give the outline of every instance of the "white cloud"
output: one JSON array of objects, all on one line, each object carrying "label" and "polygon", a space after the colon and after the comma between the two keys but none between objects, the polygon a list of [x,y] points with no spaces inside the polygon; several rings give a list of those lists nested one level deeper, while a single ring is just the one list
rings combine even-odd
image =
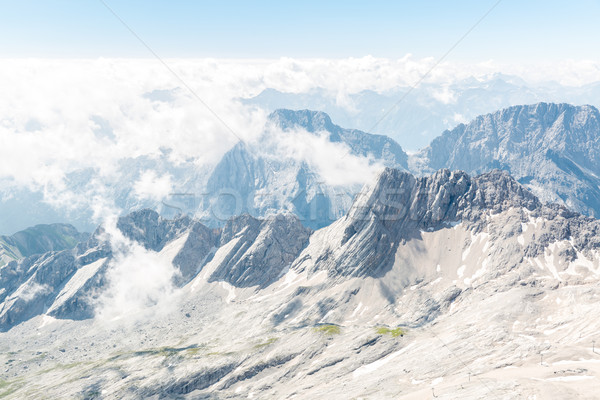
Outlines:
[{"label": "white cloud", "polygon": [[453,125],[463,123],[467,123],[468,121],[469,120],[462,115],[463,114],[455,113],[453,117]]},{"label": "white cloud", "polygon": [[[0,151],[0,177],[12,176],[18,184],[41,185],[61,179],[58,175],[47,176],[39,172],[52,167],[66,172],[85,167],[95,167],[110,170],[117,159],[157,153],[160,148],[171,148],[180,157],[193,157],[208,163],[213,162],[240,138],[253,135],[249,128],[257,125],[249,120],[258,116],[246,110],[233,99],[233,93],[220,87],[208,87],[200,77],[190,76],[190,87],[222,118],[235,134],[226,127],[187,90],[177,90],[174,103],[152,101],[143,96],[154,89],[180,87],[180,82],[152,60],[136,61],[97,60],[93,61],[21,60],[6,60],[0,67],[0,85],[4,88],[0,99],[0,139],[5,144]],[[108,122],[115,140],[97,135],[98,118]],[[39,129],[33,131],[27,130],[27,126],[33,119],[39,123]],[[181,75],[189,75],[191,64]]]},{"label": "white cloud", "polygon": [[147,199],[150,200],[159,201],[166,198],[172,190],[173,185],[171,176],[169,174],[158,177],[155,171],[149,170],[151,171],[145,171],[140,178],[134,185],[134,191],[137,198],[143,200]]},{"label": "white cloud", "polygon": [[113,260],[108,272],[108,285],[106,290],[100,298],[96,310],[97,317],[102,320],[112,320],[124,317],[138,319],[142,319],[158,312],[168,312],[176,291],[171,281],[177,272],[170,261],[162,258],[159,253],[147,250],[138,244],[131,244],[128,249],[119,255]]},{"label": "white cloud", "polygon": [[109,241],[115,254],[107,272],[107,286],[96,302],[95,313],[97,319],[103,322],[124,319],[130,322],[144,320],[158,314],[164,315],[172,311],[177,304],[178,290],[173,283],[173,279],[178,272],[171,259],[163,254],[148,250],[139,244],[128,239],[116,228],[116,215],[105,217],[105,235],[102,239]]},{"label": "white cloud", "polygon": [[[267,88],[296,93],[323,87],[339,104],[352,112],[354,106],[347,95],[364,90],[384,91],[414,85],[437,61],[433,58],[418,59],[408,55],[396,60],[371,57],[334,59],[225,60],[207,59],[166,61],[185,83],[176,78],[156,60],[46,60],[26,59],[4,60],[0,64],[0,180],[4,189],[14,186],[25,187],[43,192],[47,201],[55,205],[74,207],[100,200],[104,207],[111,201],[102,197],[111,195],[110,185],[119,179],[118,161],[125,158],[160,155],[162,149],[172,149],[169,158],[175,162],[191,159],[198,165],[212,165],[240,138],[249,141],[261,134],[266,116],[264,111],[242,105],[236,99],[257,94]],[[562,84],[577,85],[600,80],[600,68],[596,62],[567,60],[561,63],[533,65],[500,65],[492,61],[473,64],[442,63],[433,70],[424,82],[441,85],[436,95],[442,102],[453,102],[453,95],[448,89],[452,83],[471,76],[480,77],[499,72],[514,74],[536,82],[554,80]],[[322,139],[309,137],[285,146],[296,157],[304,157],[318,168],[325,178],[334,182],[361,181],[371,174],[373,168],[364,160],[338,156],[346,151]],[[92,181],[74,189],[66,183],[69,173],[86,168],[95,171]],[[159,185],[156,192],[147,188],[145,180],[139,181],[137,195],[155,198],[167,188],[165,176],[157,176]],[[154,100],[147,94],[157,90],[169,92],[169,101]],[[357,175],[344,173],[348,170],[357,171]],[[209,111],[196,96],[209,106]]]},{"label": "white cloud", "polygon": [[444,104],[452,104],[456,102],[456,94],[446,85],[442,85],[439,89],[435,89],[431,90],[432,97]]},{"label": "white cloud", "polygon": [[343,143],[330,141],[328,132],[310,133],[302,129],[288,130],[284,132],[272,126],[269,135],[271,149],[261,149],[272,154],[277,154],[277,157],[286,157],[301,162],[306,162],[313,170],[317,172],[325,184],[332,186],[339,186],[362,185],[374,179],[377,174],[383,169],[383,165],[374,162],[371,158],[353,155],[349,147]]}]

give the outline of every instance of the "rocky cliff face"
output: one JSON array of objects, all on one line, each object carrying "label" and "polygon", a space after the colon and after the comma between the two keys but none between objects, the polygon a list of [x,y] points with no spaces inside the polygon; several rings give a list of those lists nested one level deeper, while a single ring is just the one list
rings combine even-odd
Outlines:
[{"label": "rocky cliff face", "polygon": [[193,225],[193,221],[187,216],[171,220],[163,218],[155,211],[148,209],[144,209],[132,213],[120,218],[117,223],[117,228],[128,238],[143,245],[147,249],[155,251],[160,251],[166,243],[179,236]]},{"label": "rocky cliff face", "polygon": [[[76,319],[92,318],[94,314],[95,300],[103,290],[106,284],[106,273],[115,251],[105,237],[103,228],[98,228],[90,238],[71,249],[28,257],[21,261],[13,261],[0,269],[0,329],[5,330],[16,324],[43,313],[54,317]],[[163,248],[166,243],[188,231],[193,222],[188,218],[165,220],[152,210],[141,210],[119,219],[117,226],[125,236],[152,251],[157,251]],[[188,268],[183,267],[181,275],[189,277]]]},{"label": "rocky cliff face", "polygon": [[[211,229],[187,217],[170,220],[164,219],[153,210],[141,210],[120,218],[117,223],[118,229],[128,238],[154,253],[159,253],[176,240],[182,241],[169,260],[177,270],[173,285],[180,287],[190,282],[213,257],[218,248],[227,248],[226,255],[216,267],[210,276],[211,281],[223,281],[238,287],[266,287],[280,276],[306,245],[311,232],[294,215],[277,215],[262,221],[245,214],[231,219],[222,230]],[[13,261],[0,269],[0,329],[4,330],[40,314],[46,314],[57,318],[84,319],[93,317],[97,299],[108,284],[106,276],[116,253],[124,251],[119,247],[115,248],[106,240],[104,229],[100,227],[88,241],[78,244],[74,249],[47,253],[26,258],[19,262]]]},{"label": "rocky cliff face", "polygon": [[312,134],[326,134],[330,142],[343,144],[348,147],[352,156],[361,157],[391,167],[407,169],[407,155],[398,144],[388,137],[369,134],[358,130],[344,129],[334,124],[325,113],[306,110],[295,111],[289,110],[278,110],[270,115],[267,132],[259,145],[254,149],[243,143],[238,144],[225,155],[212,172],[207,184],[206,191],[207,195],[203,204],[204,215],[211,224],[221,225],[232,216],[248,213],[256,217],[268,216],[283,210],[292,212],[300,218],[305,225],[314,229],[329,225],[346,212],[355,193],[360,189],[360,184],[335,186],[326,183],[319,173],[306,162],[283,154],[278,154],[278,149],[269,150],[278,139],[274,136],[295,130],[302,129]]},{"label": "rocky cliff face", "polygon": [[600,172],[600,113],[595,107],[558,104],[539,103],[532,105],[511,107],[494,113],[480,116],[468,124],[462,124],[434,139],[430,145],[412,158],[411,164],[413,171],[430,173],[441,168],[458,169],[477,174],[496,168],[506,170],[544,202],[557,202],[583,214],[596,215],[600,212],[600,192],[598,188]]},{"label": "rocky cliff face", "polygon": [[[499,251],[493,262],[498,271],[509,269],[526,257],[535,258],[544,254],[553,243],[561,243],[561,252],[555,256],[565,265],[580,257],[593,255],[600,245],[600,224],[596,220],[582,216],[558,205],[544,205],[505,171],[496,170],[474,177],[459,171],[441,170],[430,176],[419,177],[394,169],[386,169],[372,186],[366,187],[356,199],[347,215],[328,227],[313,233],[293,214],[279,215],[260,220],[246,214],[229,220],[221,230],[211,229],[187,217],[167,221],[152,210],[142,210],[120,218],[116,226],[128,238],[154,253],[168,252],[168,260],[177,270],[173,285],[182,288],[202,273],[209,282],[223,282],[235,288],[267,288],[288,272],[315,275],[324,270],[332,282],[353,278],[379,278],[387,275],[397,265],[399,254],[406,244],[418,242],[427,234],[444,231],[457,226],[475,236],[485,232],[493,243],[501,243],[519,237],[528,237],[526,246]],[[100,228],[90,239],[71,250],[47,253],[11,263],[0,269],[1,293],[0,325],[5,329],[41,313],[62,318],[89,318],[93,316],[94,301],[102,292],[115,253],[124,250],[112,248]],[[413,280],[413,272],[408,271],[402,279]],[[534,229],[527,231],[526,224],[537,221]]]},{"label": "rocky cliff face", "polygon": [[[103,266],[102,260],[110,256],[111,250],[106,245],[98,243],[93,236],[88,242],[79,244],[75,249],[56,252],[49,252],[42,255],[31,256],[20,261],[12,261],[0,269],[0,300],[2,304],[0,308],[0,330],[5,330],[16,324],[43,313],[69,318],[76,318],[89,317],[93,315],[93,308],[91,304],[87,304],[81,290],[87,285],[86,289],[90,290],[102,287],[103,282],[99,273]],[[83,281],[74,281],[69,285],[70,281],[77,276],[78,271],[89,265],[93,265],[94,271]],[[63,299],[54,307],[50,307],[61,295],[67,286],[73,286],[69,299]],[[90,279],[94,280],[95,285],[91,285]]]},{"label": "rocky cliff face", "polygon": [[290,215],[279,215],[260,221],[246,215],[232,219],[228,222],[221,237],[221,246],[231,246],[229,253],[216,268],[210,277],[210,281],[224,281],[236,287],[249,287],[254,286],[265,287],[274,282],[289,266],[307,244],[311,231],[303,226],[296,216]]},{"label": "rocky cliff face", "polygon": [[[308,258],[313,259],[313,267],[328,270],[330,275],[357,276],[373,275],[380,276],[392,268],[394,255],[400,243],[419,236],[421,231],[432,231],[442,229],[464,221],[475,226],[481,226],[485,223],[484,214],[495,214],[515,207],[531,210],[539,209],[541,205],[538,199],[520,185],[505,172],[493,171],[474,178],[463,172],[453,172],[441,170],[431,176],[419,178],[407,173],[387,168],[379,177],[374,186],[365,188],[358,196],[348,214],[333,225],[325,249],[319,248],[322,243],[315,247],[320,254],[312,254]],[[294,267],[301,269],[305,267],[306,259],[302,258]],[[306,251],[308,256],[313,249],[309,247]]]}]

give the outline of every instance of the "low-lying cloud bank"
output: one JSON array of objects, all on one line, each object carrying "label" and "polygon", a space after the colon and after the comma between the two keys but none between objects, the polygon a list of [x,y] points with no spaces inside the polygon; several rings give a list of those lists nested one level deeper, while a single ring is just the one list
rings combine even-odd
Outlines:
[{"label": "low-lying cloud bank", "polygon": [[[227,150],[240,140],[251,142],[261,135],[265,124],[267,112],[255,106],[244,104],[238,99],[254,96],[269,88],[288,93],[304,93],[319,88],[330,94],[340,106],[351,110],[355,105],[348,96],[364,90],[383,92],[416,84],[436,62],[435,58],[417,59],[409,55],[397,60],[370,57],[341,59],[219,60],[215,59],[167,60],[176,77],[157,60],[48,60],[26,59],[4,60],[0,66],[0,142],[0,189],[5,199],[18,188],[42,193],[46,202],[57,208],[79,210],[83,208],[93,209],[95,201],[110,202],[115,193],[114,182],[130,180],[131,190],[139,200],[158,201],[166,193],[177,188],[169,171],[154,171],[152,167],[130,176],[122,160],[144,157],[150,160],[165,160],[173,167],[187,163],[202,169],[215,164]],[[424,82],[435,86],[431,95],[443,104],[455,102],[455,95],[448,87],[453,82],[473,77],[477,80],[498,72],[516,75],[533,83],[553,80],[563,85],[580,85],[600,80],[600,69],[597,63],[589,61],[566,61],[557,65],[503,66],[490,61],[468,65],[445,62],[433,69]],[[332,156],[340,151],[323,139],[304,136],[298,140],[283,142],[278,146],[294,157],[316,165],[326,179],[342,182],[346,179],[364,181],[373,175],[374,166],[363,160]],[[460,114],[455,114],[454,123],[465,120]]]}]

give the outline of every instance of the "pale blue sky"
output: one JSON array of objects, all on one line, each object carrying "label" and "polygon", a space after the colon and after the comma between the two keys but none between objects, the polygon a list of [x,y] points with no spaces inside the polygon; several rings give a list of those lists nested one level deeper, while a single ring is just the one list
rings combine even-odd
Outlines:
[{"label": "pale blue sky", "polygon": [[[302,57],[358,57],[369,55],[380,57],[399,58],[410,52],[417,57],[441,57],[497,0],[461,1],[300,1],[165,1],[137,0],[127,1],[105,0],[123,20],[162,57],[218,57],[247,58]],[[566,58],[600,60],[600,1],[548,1],[504,0],[449,56],[448,60],[469,61],[493,60],[505,62],[562,60]],[[0,57],[151,57],[149,53],[98,0],[31,0],[9,1],[0,0]]]}]

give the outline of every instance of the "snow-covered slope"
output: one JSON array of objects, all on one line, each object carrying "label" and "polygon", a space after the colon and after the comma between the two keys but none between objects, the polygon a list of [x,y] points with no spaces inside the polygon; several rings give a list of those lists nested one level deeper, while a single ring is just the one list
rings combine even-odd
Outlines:
[{"label": "snow-covered slope", "polygon": [[[26,309],[27,320],[0,334],[5,366],[0,393],[11,399],[42,395],[53,397],[162,398],[427,398],[433,396],[451,399],[502,398],[594,398],[600,377],[600,363],[592,348],[600,323],[598,306],[600,270],[600,222],[555,205],[544,205],[505,172],[495,171],[473,178],[462,172],[440,171],[431,176],[418,178],[389,168],[356,199],[348,216],[311,234],[290,215],[261,220],[246,216],[230,220],[222,231],[204,229],[191,219],[165,220],[150,212],[140,212],[120,221],[121,232],[147,249],[143,259],[177,268],[176,258],[187,248],[187,260],[196,260],[195,272],[148,307],[151,313],[124,313],[119,319],[91,318],[73,321],[52,311],[103,267],[116,268],[116,248],[111,250],[98,241],[73,253],[51,254],[13,266],[11,271],[33,271],[16,280],[2,307],[2,315]],[[32,291],[30,281],[53,288],[49,309],[14,308]],[[57,274],[57,258],[80,260],[71,273]],[[151,274],[155,267],[149,264],[138,273]]]}]

